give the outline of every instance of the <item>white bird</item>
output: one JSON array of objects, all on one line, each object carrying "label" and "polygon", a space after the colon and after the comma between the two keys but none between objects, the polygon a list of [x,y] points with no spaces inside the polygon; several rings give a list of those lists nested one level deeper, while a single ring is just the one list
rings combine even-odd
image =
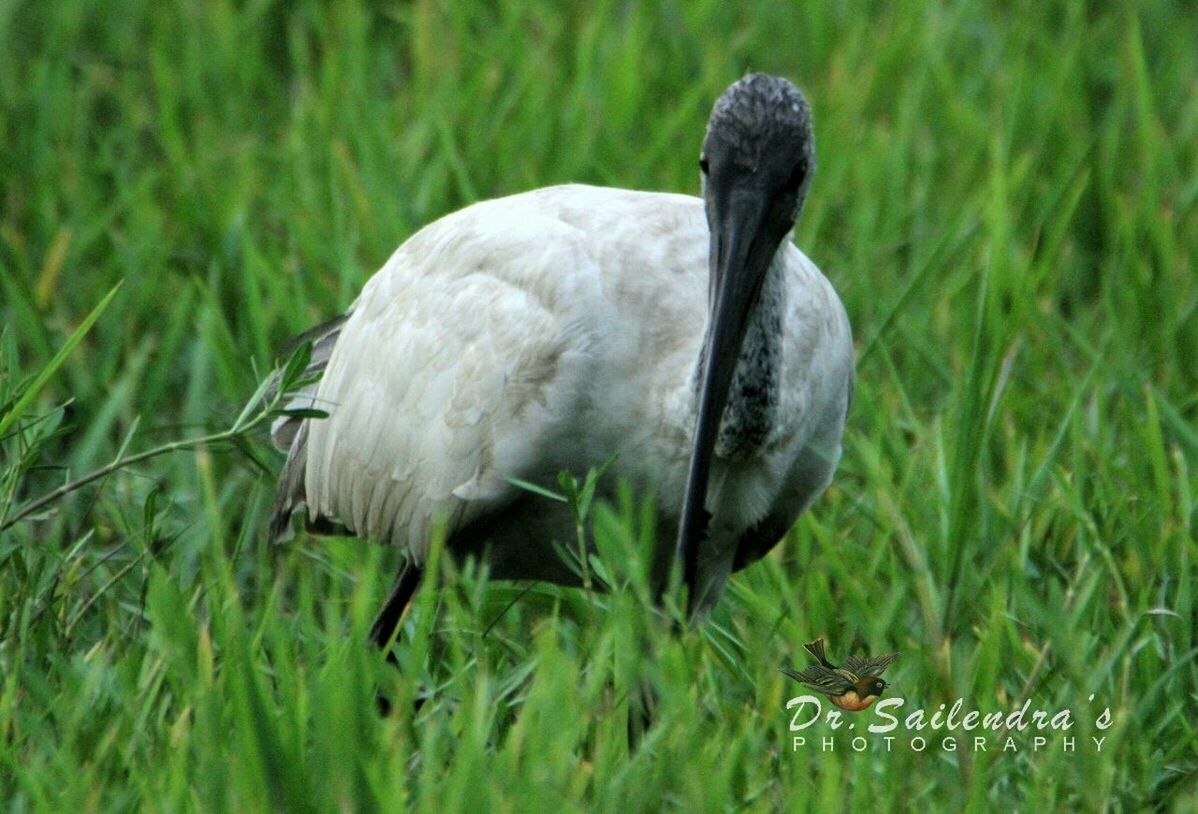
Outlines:
[{"label": "white bird", "polygon": [[305,506],[309,529],[337,529],[403,548],[406,562],[371,633],[379,647],[387,646],[420,579],[434,525],[443,521],[450,553],[483,557],[493,578],[579,582],[553,545],[575,537],[570,512],[512,484],[512,479],[552,484],[559,471],[584,472],[615,457],[611,473],[657,494],[666,565],[675,538],[692,607],[699,614],[717,603],[730,573],[763,557],[830,482],[836,466],[854,378],[851,332],[843,306],[829,281],[789,239],[815,169],[810,110],[800,92],[786,79],[756,74],[736,82],[715,102],[700,158],[704,198],[567,184],[477,203],[426,226],[404,243],[369,281],[346,314],[305,334],[314,340],[312,366],[324,376],[290,402],[327,411],[327,418],[289,418],[275,424],[274,441],[288,453],[272,515],[272,536],[286,532],[292,511]]}]

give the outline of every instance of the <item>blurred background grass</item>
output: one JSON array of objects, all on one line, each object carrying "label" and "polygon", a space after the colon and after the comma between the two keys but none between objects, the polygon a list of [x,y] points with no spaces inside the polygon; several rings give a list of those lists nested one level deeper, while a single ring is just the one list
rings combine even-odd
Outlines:
[{"label": "blurred background grass", "polygon": [[[447,564],[408,619],[397,673],[361,645],[396,564],[395,553],[355,541],[300,540],[273,552],[261,540],[276,458],[263,441],[175,454],[113,475],[0,534],[0,796],[10,810],[489,809],[722,810],[908,808],[1190,809],[1198,806],[1194,589],[1198,248],[1198,20],[1186,2],[726,3],[547,2],[0,2],[0,413],[12,417],[0,445],[0,521],[54,486],[131,451],[229,426],[286,337],[343,309],[392,249],[424,222],[475,200],[566,180],[697,193],[697,152],[710,102],[746,69],[784,73],[803,87],[815,108],[819,172],[795,238],[838,286],[857,334],[859,382],[837,483],[767,560],[737,576],[704,634],[673,639],[631,590],[600,597],[536,586],[493,585]],[[909,710],[963,699],[977,709],[1073,709],[1078,750],[1002,751],[910,747],[792,751],[785,701],[797,692],[777,668],[804,663],[800,643],[825,633],[834,652],[902,650],[892,677]],[[646,546],[636,499],[595,513],[603,560],[617,573]],[[15,416],[15,398],[119,281],[122,290],[28,409]],[[634,754],[625,744],[626,692],[644,674],[662,697],[658,727]],[[1097,713],[1109,705],[1114,721],[1100,754],[1087,745]],[[380,684],[396,697],[399,714],[379,720],[372,699]]]}]

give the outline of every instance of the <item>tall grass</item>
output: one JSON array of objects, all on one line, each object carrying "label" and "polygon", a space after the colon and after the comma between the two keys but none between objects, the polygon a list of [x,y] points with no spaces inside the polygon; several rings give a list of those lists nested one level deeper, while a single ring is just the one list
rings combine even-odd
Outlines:
[{"label": "tall grass", "polygon": [[[396,671],[363,644],[398,554],[356,541],[303,538],[273,550],[262,541],[276,458],[259,433],[118,469],[0,532],[0,798],[10,810],[655,809],[1187,809],[1197,806],[1194,493],[1198,487],[1198,278],[1198,23],[1184,2],[733,3],[345,3],[7,2],[0,16],[0,524],[38,497],[119,457],[231,427],[287,336],[343,309],[392,249],[421,224],[476,199],[566,180],[696,192],[696,151],[712,99],[747,68],[790,75],[807,91],[816,115],[819,172],[796,238],[839,287],[858,337],[858,386],[837,481],[770,557],[738,575],[706,628],[681,638],[647,608],[638,566],[652,540],[640,495],[590,511],[602,576],[626,587],[608,594],[494,583],[443,556],[406,622]],[[1025,733],[1017,750],[909,746],[910,734],[855,753],[846,733],[816,724],[796,752],[785,701],[801,691],[777,670],[804,662],[801,642],[825,634],[834,653],[902,650],[890,676],[908,711],[964,698],[971,709],[1072,709],[1077,751],[1065,752],[1058,732],[1037,752]],[[637,749],[627,747],[629,695],[644,677],[657,689],[657,722]],[[378,688],[396,703],[392,717],[374,714]],[[84,320],[120,284],[93,326]],[[1093,727],[1107,706],[1114,725]]]}]

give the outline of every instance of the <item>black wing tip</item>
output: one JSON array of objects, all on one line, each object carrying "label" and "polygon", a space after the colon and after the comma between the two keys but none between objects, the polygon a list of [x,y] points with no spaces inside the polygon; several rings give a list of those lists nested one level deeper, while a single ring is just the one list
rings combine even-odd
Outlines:
[{"label": "black wing tip", "polygon": [[284,510],[286,511],[273,512],[268,525],[268,542],[272,544],[278,544],[286,540],[290,532],[290,528],[291,510]]},{"label": "black wing tip", "polygon": [[897,661],[900,655],[899,650],[891,653],[876,657],[873,661],[879,674]]},{"label": "black wing tip", "polygon": [[304,486],[304,474],[306,467],[307,422],[301,424],[290,447],[287,458],[280,473],[268,524],[268,540],[272,543],[279,543],[291,536],[291,517],[295,510],[306,503],[306,496]]},{"label": "black wing tip", "polygon": [[290,538],[293,534],[291,521],[293,513],[297,507],[295,497],[289,489],[284,489],[281,481],[268,521],[268,542],[272,544],[278,544]]},{"label": "black wing tip", "polygon": [[859,675],[878,677],[899,658],[900,653],[898,651],[869,658],[852,656],[845,660],[845,668]]},{"label": "black wing tip", "polygon": [[352,313],[348,311],[312,327],[284,341],[280,347],[278,355],[280,359],[287,360],[303,344],[310,341],[316,344],[331,334],[338,332]]}]

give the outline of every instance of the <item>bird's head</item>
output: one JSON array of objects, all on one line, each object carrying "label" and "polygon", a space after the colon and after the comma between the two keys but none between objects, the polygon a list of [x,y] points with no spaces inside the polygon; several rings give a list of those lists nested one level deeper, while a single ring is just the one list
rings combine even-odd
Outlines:
[{"label": "bird's head", "polygon": [[889,685],[881,678],[874,676],[865,676],[858,679],[855,683],[855,688],[859,697],[864,698],[871,696],[880,696]]},{"label": "bird's head", "polygon": [[706,528],[705,500],[714,445],[750,317],[778,249],[796,223],[815,166],[810,108],[800,92],[787,79],[754,73],[734,83],[715,102],[699,159],[710,238],[709,316],[699,379],[698,415],[677,547],[688,570],[685,581],[694,587],[694,555],[684,556],[696,547]]},{"label": "bird's head", "polygon": [[810,108],[800,91],[788,79],[753,73],[730,86],[714,104],[699,160],[708,222],[712,238],[712,260],[737,261],[744,265],[771,260],[778,246],[795,224],[815,169],[814,141]]}]

